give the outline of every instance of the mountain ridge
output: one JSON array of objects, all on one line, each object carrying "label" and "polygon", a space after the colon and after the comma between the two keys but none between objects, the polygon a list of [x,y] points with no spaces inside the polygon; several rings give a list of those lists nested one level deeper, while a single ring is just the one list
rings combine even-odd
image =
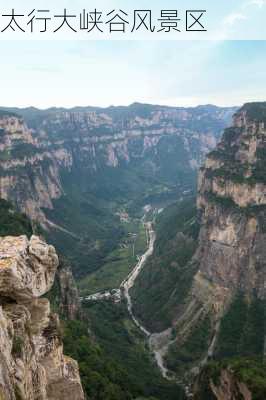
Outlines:
[{"label": "mountain ridge", "polygon": [[123,109],[139,107],[146,106],[153,108],[172,109],[180,109],[178,110],[190,109],[190,110],[203,108],[224,109],[239,109],[239,106],[219,106],[211,103],[201,104],[194,106],[180,106],[157,104],[142,102],[136,102],[138,101],[130,103],[129,105],[120,105],[98,106],[94,106],[90,105],[84,106],[77,106],[79,105],[68,107],[52,106],[44,108],[34,107],[36,106],[18,107],[10,107],[0,106],[0,110],[3,111],[18,110],[16,111],[22,110],[22,112],[29,111],[37,112],[58,111],[87,111],[85,110],[92,111],[97,111],[119,109],[119,110]]},{"label": "mountain ridge", "polygon": [[[166,256],[158,263],[155,258],[152,263],[140,276],[134,296],[135,306],[139,316],[150,323],[147,316],[156,320],[150,326],[157,327],[162,322],[170,302],[177,307],[171,322],[171,344],[165,357],[166,365],[180,376],[197,374],[202,366],[210,359],[219,360],[225,357],[258,357],[261,363],[263,358],[265,323],[265,282],[266,264],[265,244],[266,238],[265,224],[266,218],[265,155],[266,134],[265,123],[266,103],[246,104],[235,114],[233,126],[226,129],[222,138],[215,149],[208,155],[199,173],[197,204],[200,227],[197,247],[189,262],[181,269],[174,251],[168,262]],[[167,283],[170,291],[160,306],[164,311],[164,315],[159,315],[156,306],[156,289],[163,290],[160,286],[164,281],[164,275],[169,268],[171,275],[180,274],[175,283]],[[177,305],[174,301],[186,272],[190,274],[190,282]],[[185,234],[180,222],[173,232],[175,240],[180,240],[180,233]],[[185,225],[192,221],[190,212]],[[173,214],[168,217],[168,222],[177,216]],[[181,214],[185,219],[185,214],[179,204]],[[237,366],[243,370],[244,361]],[[150,305],[148,310],[143,307],[146,303]],[[149,277],[143,282],[144,275]],[[144,288],[142,297],[139,292]],[[148,299],[151,292],[152,302]],[[152,279],[152,273],[157,280]]]},{"label": "mountain ridge", "polygon": [[[234,109],[199,109],[181,109],[139,104],[128,108],[110,108],[106,111],[71,111],[63,110],[43,111],[28,109],[19,117],[9,114],[0,118],[0,193],[1,197],[11,200],[21,211],[40,223],[45,230],[52,233],[48,239],[53,240],[58,249],[67,252],[79,271],[84,270],[89,249],[95,255],[92,268],[96,268],[98,261],[116,243],[110,243],[110,236],[117,242],[122,229],[116,214],[122,206],[135,212],[155,197],[176,196],[184,190],[193,188],[196,177],[196,171],[206,153],[215,146],[223,129],[229,122]],[[75,255],[69,253],[69,249],[78,245],[79,249]],[[114,235],[112,232],[114,225],[118,228]],[[106,224],[101,223],[104,217]],[[79,260],[79,253],[83,259]]]}]

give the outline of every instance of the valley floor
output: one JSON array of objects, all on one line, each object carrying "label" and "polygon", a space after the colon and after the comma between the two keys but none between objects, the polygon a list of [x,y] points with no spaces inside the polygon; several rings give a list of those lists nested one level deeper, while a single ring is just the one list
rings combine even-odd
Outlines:
[{"label": "valley floor", "polygon": [[[128,312],[132,320],[138,329],[145,335],[148,340],[149,348],[164,379],[172,381],[176,380],[174,374],[166,368],[164,358],[170,345],[174,342],[171,328],[168,329],[160,333],[152,333],[147,330],[134,313],[134,312],[130,290],[134,285],[136,279],[144,267],[147,260],[153,254],[156,237],[156,233],[153,227],[154,225],[154,216],[162,210],[153,209],[151,213],[150,207],[149,210],[150,214],[153,218],[153,220],[146,221],[147,216],[145,213],[141,221],[141,228],[139,234],[143,236],[143,232],[144,230],[147,244],[147,247],[144,253],[138,257],[138,262],[128,275],[122,282],[118,288],[113,288],[110,290],[100,291],[81,298],[82,302],[90,302],[111,300],[115,303],[119,303],[125,298]],[[178,384],[182,384],[179,380]],[[90,276],[87,281],[90,281]]]}]

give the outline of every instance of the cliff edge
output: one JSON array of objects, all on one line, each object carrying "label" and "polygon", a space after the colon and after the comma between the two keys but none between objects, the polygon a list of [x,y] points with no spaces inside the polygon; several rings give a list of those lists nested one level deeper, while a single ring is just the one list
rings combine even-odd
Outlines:
[{"label": "cliff edge", "polygon": [[78,365],[74,360],[64,355],[58,316],[51,312],[49,301],[41,296],[49,291],[53,283],[55,274],[58,264],[58,257],[53,246],[48,245],[35,235],[29,241],[26,236],[13,237],[7,236],[0,238],[0,322],[1,326],[0,333],[0,400],[61,400],[70,398],[74,400],[84,400],[84,395],[80,380]]}]

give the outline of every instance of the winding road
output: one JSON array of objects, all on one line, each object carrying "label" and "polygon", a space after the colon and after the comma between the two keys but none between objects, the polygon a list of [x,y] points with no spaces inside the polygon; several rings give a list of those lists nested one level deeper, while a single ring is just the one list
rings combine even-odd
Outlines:
[{"label": "winding road", "polygon": [[153,254],[156,237],[156,233],[153,229],[153,222],[149,221],[145,223],[145,214],[142,220],[142,222],[146,230],[147,242],[148,246],[146,251],[140,257],[135,267],[124,280],[121,284],[119,289],[113,289],[115,290],[101,293],[100,292],[80,299],[83,300],[101,300],[111,297],[113,291],[122,293],[126,299],[128,312],[136,326],[143,332],[148,339],[150,349],[154,355],[157,364],[163,377],[167,379],[172,379],[170,371],[164,366],[164,361],[163,359],[168,347],[171,343],[170,337],[171,335],[171,329],[165,331],[158,334],[153,334],[144,327],[134,314],[132,300],[130,294],[130,290],[133,286],[139,274],[143,268],[148,258]]},{"label": "winding road", "polygon": [[152,227],[152,222],[142,222],[145,226],[147,232],[148,242],[148,248],[144,254],[140,258],[134,269],[130,273],[126,279],[122,282],[120,287],[124,292],[125,297],[127,301],[127,308],[130,315],[134,322],[138,327],[146,336],[150,336],[151,334],[137,319],[133,314],[133,310],[131,297],[129,291],[134,285],[135,281],[142,269],[144,265],[148,258],[153,254],[154,248],[154,244],[156,239],[156,235]]},{"label": "winding road", "polygon": [[130,294],[130,290],[133,286],[139,274],[143,268],[148,258],[153,254],[156,238],[156,234],[153,228],[153,221],[145,222],[145,214],[141,221],[145,225],[148,248],[140,257],[135,267],[124,280],[118,289],[102,293],[97,293],[80,300],[100,300],[112,297],[112,292],[119,292],[119,299],[121,299],[121,295],[124,295],[127,303],[127,308],[128,312],[136,326],[144,333],[148,340],[150,350],[154,355],[154,357],[163,377],[168,380],[174,381],[178,384],[183,387],[187,399],[191,399],[193,397],[189,386],[185,384],[166,368],[164,362],[164,357],[167,353],[169,346],[176,341],[172,337],[172,330],[171,328],[159,333],[151,333],[144,327],[134,314],[132,300]]},{"label": "winding road", "polygon": [[[171,374],[169,370],[164,366],[164,362],[163,357],[165,355],[168,346],[166,345],[162,347],[157,345],[160,343],[162,337],[167,338],[171,335],[171,329],[166,331],[159,334],[153,334],[146,329],[137,318],[133,313],[133,309],[132,300],[130,294],[130,290],[134,285],[136,279],[143,268],[148,258],[153,254],[154,250],[154,246],[156,238],[156,234],[153,228],[153,222],[142,222],[145,226],[147,234],[148,242],[148,247],[146,251],[140,258],[138,262],[135,267],[128,276],[121,284],[120,288],[124,293],[127,303],[127,308],[130,315],[136,326],[148,337],[149,341],[149,346],[155,357],[156,362],[164,378],[170,379]],[[166,341],[169,343],[169,340]]]}]

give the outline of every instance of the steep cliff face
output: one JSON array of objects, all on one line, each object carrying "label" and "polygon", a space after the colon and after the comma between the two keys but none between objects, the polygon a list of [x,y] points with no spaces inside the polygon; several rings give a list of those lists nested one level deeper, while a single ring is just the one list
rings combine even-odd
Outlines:
[{"label": "steep cliff face", "polygon": [[45,218],[42,208],[52,208],[52,200],[61,196],[63,192],[61,185],[58,165],[54,159],[53,155],[44,149],[41,149],[37,140],[32,137],[32,133],[22,118],[15,114],[10,114],[2,111],[0,114],[0,197],[7,200],[11,200],[22,211],[29,215],[33,220],[37,220],[44,224]]},{"label": "steep cliff face", "polygon": [[[172,338],[175,334],[175,339],[171,340],[166,359],[169,368],[181,375],[188,371],[197,374],[201,366],[213,357],[218,359],[247,356],[262,359],[264,350],[265,322],[266,234],[265,224],[266,220],[266,183],[265,179],[266,161],[266,103],[260,104],[247,104],[235,115],[233,127],[226,129],[222,139],[215,150],[209,154],[204,166],[200,171],[197,204],[199,213],[200,227],[197,250],[177,282],[182,282],[187,272],[191,270],[191,280],[181,298],[172,322]],[[220,393],[212,398],[223,398]]]},{"label": "steep cliff face", "polygon": [[252,118],[252,112],[257,105],[247,104],[235,116],[233,128],[226,130],[222,140],[217,149],[209,155],[204,168],[200,171],[199,184],[198,207],[201,214],[202,228],[200,234],[200,244],[196,256],[200,261],[199,271],[197,276],[198,282],[203,281],[208,282],[212,294],[214,287],[221,295],[220,299],[212,295],[214,311],[219,313],[237,290],[244,291],[248,296],[255,292],[259,298],[265,298],[265,280],[266,268],[265,259],[266,255],[265,248],[266,233],[265,229],[266,211],[266,187],[265,176],[266,132],[264,124],[264,116],[258,113],[258,121]]},{"label": "steep cliff face", "polygon": [[[266,182],[265,178],[266,164],[266,103],[247,104],[235,115],[233,127],[226,130],[222,141],[214,152],[209,155],[205,165],[200,174],[198,204],[201,213],[202,225],[200,233],[200,244],[196,256],[200,261],[199,270],[194,280],[192,295],[198,310],[198,319],[203,312],[210,314],[213,322],[209,337],[208,355],[219,361],[204,367],[199,376],[195,394],[195,399],[204,399],[207,393],[212,399],[262,399],[266,397],[265,378],[265,314],[266,242]],[[220,362],[225,358],[231,361]]]},{"label": "steep cliff face", "polygon": [[[68,144],[75,143],[76,147],[82,145],[82,158],[85,162],[92,161],[92,165],[86,167],[97,170],[99,164],[98,158],[108,166],[116,167],[123,162],[127,163],[135,159],[141,159],[149,151],[156,148],[162,137],[175,136],[180,137],[184,147],[190,154],[190,163],[194,167],[200,163],[202,155],[215,146],[221,130],[225,124],[229,122],[233,109],[221,109],[213,107],[204,107],[192,109],[173,108],[136,104],[126,107],[113,107],[105,109],[92,109],[84,108],[68,110],[52,109],[44,113],[39,112],[31,118],[25,113],[25,117],[45,147],[49,144],[56,145],[60,148],[69,151]],[[75,150],[72,145],[72,153],[75,159]],[[70,133],[75,132],[74,138]]]},{"label": "steep cliff face", "polygon": [[35,236],[29,240],[24,236],[16,237],[8,236],[0,238],[0,322],[1,326],[0,335],[0,398],[4,400],[22,399],[27,400],[57,400],[69,398],[77,400],[83,400],[84,396],[80,381],[77,363],[71,358],[64,356],[59,324],[58,315],[51,313],[49,301],[41,296],[50,290],[58,263],[58,257],[53,247],[48,245]]},{"label": "steep cliff face", "polygon": [[66,319],[71,320],[82,319],[82,315],[81,304],[78,289],[75,282],[72,271],[71,267],[67,261],[61,258],[60,261],[59,266],[56,273],[55,282],[53,290],[53,301],[58,308],[60,315],[66,317]]}]

